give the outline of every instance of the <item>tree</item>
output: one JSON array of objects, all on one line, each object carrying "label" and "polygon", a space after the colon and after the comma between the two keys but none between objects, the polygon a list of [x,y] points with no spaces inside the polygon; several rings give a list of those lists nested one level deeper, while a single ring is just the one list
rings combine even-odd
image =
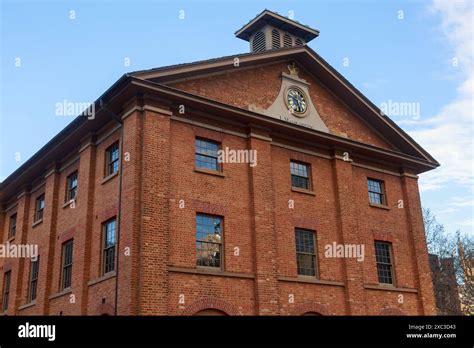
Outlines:
[{"label": "tree", "polygon": [[[454,274],[446,274],[447,270],[442,268],[437,270],[442,274],[433,274],[435,288],[434,289],[437,300],[438,309],[440,310],[440,301],[444,302],[445,305],[455,313],[457,305],[457,299],[446,299],[446,280],[452,279],[457,282],[459,294],[460,308],[461,312],[466,315],[474,315],[474,238],[458,231],[454,234],[448,233],[443,225],[437,221],[433,213],[428,208],[423,208],[423,217],[426,241],[429,254],[436,255],[431,257],[431,262],[440,262],[445,265],[452,263],[454,267]],[[442,309],[439,314],[445,314]]]},{"label": "tree", "polygon": [[455,261],[456,278],[458,279],[461,305],[461,311],[466,315],[474,315],[474,239],[472,236],[462,235],[459,230],[456,232],[457,252],[457,257]]}]

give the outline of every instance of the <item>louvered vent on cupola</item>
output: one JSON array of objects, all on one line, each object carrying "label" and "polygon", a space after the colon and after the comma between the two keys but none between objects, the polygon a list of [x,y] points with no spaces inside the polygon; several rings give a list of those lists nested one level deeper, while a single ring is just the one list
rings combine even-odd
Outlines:
[{"label": "louvered vent on cupola", "polygon": [[242,28],[234,34],[239,38],[249,41],[251,52],[260,52],[273,49],[277,49],[304,45],[319,35],[319,31],[306,26],[268,10],[264,11]]},{"label": "louvered vent on cupola", "polygon": [[265,51],[266,49],[265,35],[262,31],[258,31],[254,36],[253,40],[252,41],[252,51],[254,52],[258,52]]}]

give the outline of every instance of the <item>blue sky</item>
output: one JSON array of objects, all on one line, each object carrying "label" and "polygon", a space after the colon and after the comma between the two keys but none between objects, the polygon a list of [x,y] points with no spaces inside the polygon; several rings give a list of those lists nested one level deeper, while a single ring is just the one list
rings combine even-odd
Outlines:
[{"label": "blue sky", "polygon": [[293,14],[296,20],[320,30],[320,36],[308,44],[377,105],[385,103],[411,103],[419,108],[420,114],[392,115],[392,119],[408,132],[443,165],[440,169],[421,175],[420,181],[422,204],[432,209],[440,222],[453,232],[457,229],[473,234],[473,173],[474,169],[473,148],[473,57],[472,2],[442,1],[379,1],[375,0],[345,1],[131,1],[44,1],[0,0],[1,50],[0,82],[0,180],[4,179],[72,120],[74,116],[56,116],[55,105],[64,100],[75,102],[92,102],[125,72],[248,52],[248,43],[234,37],[234,32],[266,7],[285,16]]}]

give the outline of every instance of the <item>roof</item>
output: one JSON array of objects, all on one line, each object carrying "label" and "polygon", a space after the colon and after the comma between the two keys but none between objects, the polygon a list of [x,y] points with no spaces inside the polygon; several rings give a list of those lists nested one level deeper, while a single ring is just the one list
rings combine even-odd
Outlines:
[{"label": "roof", "polygon": [[[407,162],[417,166],[418,173],[440,166],[438,162],[378,108],[313,50],[307,46],[288,47],[256,53],[248,53],[229,56],[132,72],[124,75],[97,99],[96,117],[92,123],[80,115],[75,119],[0,184],[0,202],[7,198],[10,193],[34,179],[35,172],[44,171],[47,166],[61,158],[73,145],[77,146],[81,138],[112,120],[99,101],[104,101],[108,108],[115,112],[120,112],[123,104],[135,95],[142,89],[162,94],[168,98],[185,98],[196,106],[205,105],[216,111],[243,115],[254,118],[260,122],[268,122],[281,129],[284,127],[321,141],[329,141],[356,148],[365,149],[369,152],[378,151],[387,158],[406,158]],[[285,59],[294,60],[303,65],[307,71],[315,75],[323,83],[331,89],[336,90],[340,98],[351,106],[357,115],[376,128],[390,143],[394,144],[398,151],[384,150],[348,139],[313,131],[281,121],[267,120],[271,117],[256,114],[247,110],[223,104],[201,96],[197,96],[166,86],[166,83],[175,79],[187,78],[202,74],[235,69],[233,63],[235,58],[239,58],[241,67]]]},{"label": "roof", "polygon": [[310,27],[271,11],[267,9],[265,9],[253,19],[251,20],[235,33],[236,37],[248,41],[251,34],[263,27],[264,25],[269,24],[282,30],[302,38],[307,42],[319,36],[319,31]]},{"label": "roof", "polygon": [[398,148],[402,152],[423,158],[439,166],[438,162],[374,104],[344,77],[311,48],[306,45],[286,48],[274,49],[256,53],[249,53],[230,56],[159,68],[133,72],[129,75],[162,83],[167,83],[173,80],[188,78],[202,74],[233,69],[234,58],[239,58],[239,67],[246,67],[258,63],[264,63],[272,60],[285,59],[295,60],[301,64],[319,80],[336,92],[339,97],[354,109],[357,115],[386,136],[391,144]]}]

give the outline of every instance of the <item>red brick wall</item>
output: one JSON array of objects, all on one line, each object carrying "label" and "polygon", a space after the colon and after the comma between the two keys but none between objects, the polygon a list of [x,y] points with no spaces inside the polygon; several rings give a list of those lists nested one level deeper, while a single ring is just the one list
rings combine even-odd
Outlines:
[{"label": "red brick wall", "polygon": [[[230,314],[300,315],[306,312],[317,312],[328,315],[396,313],[409,314],[433,314],[434,306],[416,179],[399,174],[399,169],[354,158],[354,162],[346,162],[340,157],[343,149],[328,150],[283,139],[269,131],[215,121],[190,113],[172,119],[168,111],[159,109],[155,102],[138,100],[135,105],[139,108],[123,119],[123,154],[129,157],[123,162],[119,257],[118,314],[192,314],[205,308],[215,308]],[[24,309],[29,283],[29,260],[0,260],[0,268],[12,270],[12,289],[8,314],[114,314],[116,274],[101,275],[102,222],[119,214],[119,175],[104,181],[104,150],[120,138],[120,129],[110,134],[111,124],[90,139],[86,137],[74,155],[79,159],[66,168],[63,158],[47,178],[38,178],[37,190],[18,199],[18,205],[0,215],[1,241],[6,241],[9,216],[15,210],[18,215],[16,242],[40,244],[41,259],[37,302]],[[279,90],[278,74],[286,66],[282,64],[259,69],[257,74],[251,71],[177,84],[177,86],[243,107],[249,103],[268,107]],[[383,147],[389,147],[314,79],[301,73],[312,84],[311,92],[321,116],[332,130],[346,132],[351,138]],[[195,269],[195,213],[204,213],[224,216],[224,270],[216,272]],[[252,168],[245,164],[223,164],[223,177],[194,171],[195,136],[213,139],[232,149],[256,149],[258,165]],[[316,231],[318,279],[297,278],[294,234],[297,227]],[[378,285],[374,252],[374,239],[391,241],[394,253],[395,287],[385,288]],[[312,193],[292,192],[290,177],[290,158],[311,164]],[[61,244],[69,238],[74,238],[73,284],[71,290],[60,293]],[[325,246],[334,242],[365,245],[365,261],[324,257]],[[369,206],[367,191],[367,176],[385,181],[389,210]],[[63,207],[67,174],[77,169],[79,173],[78,197],[75,208]],[[43,189],[47,193],[44,222],[32,228],[34,200]],[[251,93],[253,86],[265,86],[265,93]],[[363,164],[381,168],[390,173],[359,167]],[[398,208],[398,200],[403,200],[404,208]],[[235,93],[229,93],[235,86],[240,86]]]},{"label": "red brick wall", "polygon": [[[246,109],[252,104],[266,110],[271,105],[278,95],[281,85],[281,72],[288,72],[287,65],[291,62],[286,62],[252,69],[241,70],[234,68],[223,74],[215,75],[182,82],[170,83],[172,87],[184,90],[188,92],[204,96],[208,98]],[[394,149],[391,145],[385,141],[364,122],[358,117],[332,92],[313,76],[301,69],[299,76],[311,84],[309,88],[310,96],[322,120],[333,134],[346,133],[350,139],[388,149]]]}]

